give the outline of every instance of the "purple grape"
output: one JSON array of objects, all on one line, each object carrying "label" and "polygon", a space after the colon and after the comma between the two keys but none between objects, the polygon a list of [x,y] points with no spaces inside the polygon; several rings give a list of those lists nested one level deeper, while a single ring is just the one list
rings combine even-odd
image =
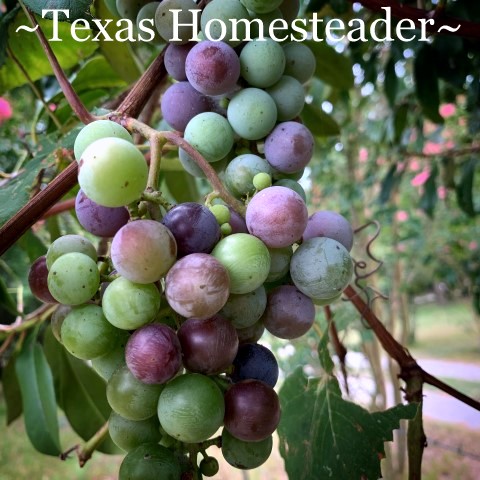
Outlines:
[{"label": "purple grape", "polygon": [[312,327],[315,317],[315,307],[312,300],[304,294],[293,285],[284,285],[276,288],[268,294],[267,306],[261,320],[264,324],[266,329],[273,335],[283,339],[292,339],[297,338],[305,334]]},{"label": "purple grape", "polygon": [[219,374],[229,367],[232,363],[237,353],[239,341],[236,331],[232,324],[226,319],[218,315],[216,315],[208,319],[202,320],[191,318],[184,322],[178,331],[178,337],[180,341],[183,357],[183,362],[186,369],[192,372],[208,375]]},{"label": "purple grape", "polygon": [[79,222],[85,230],[99,237],[113,237],[121,227],[122,227],[129,221],[129,215],[126,207],[107,207],[99,205],[87,197],[83,191],[80,189],[76,197],[75,206],[76,215]]},{"label": "purple grape", "polygon": [[229,222],[232,228],[232,234],[239,233],[247,233],[248,235],[248,230],[246,224],[245,219],[233,209],[229,206],[231,217]]},{"label": "purple grape", "polygon": [[267,348],[262,345],[254,343],[248,343],[242,345],[238,348],[238,352],[233,362],[234,370],[230,377],[234,383],[250,379],[262,381],[273,388],[278,380],[279,372],[278,364],[273,353]]},{"label": "purple grape", "polygon": [[324,210],[316,212],[309,218],[307,225],[303,234],[303,241],[316,237],[325,237],[330,238],[339,242],[349,251],[351,251],[353,244],[353,237],[354,235],[352,227],[349,221],[341,215],[333,211]]},{"label": "purple grape", "polygon": [[259,238],[270,248],[281,248],[291,245],[300,239],[305,229],[308,219],[308,212],[304,201],[297,193],[288,188],[280,186],[274,186],[265,189],[256,194],[248,204],[246,214],[246,222],[249,233]]},{"label": "purple grape", "polygon": [[235,87],[240,75],[240,61],[238,56],[232,48],[223,42],[203,41],[193,47],[189,53],[186,60],[186,74],[188,79],[194,88],[200,92],[207,95],[213,96],[226,94],[232,91]]},{"label": "purple grape", "polygon": [[181,367],[181,346],[175,332],[168,326],[161,324],[152,324],[143,327],[135,331],[129,339],[126,346],[125,355],[127,366],[132,374],[140,381],[147,384],[161,384],[165,383],[175,376]]},{"label": "purple grape", "polygon": [[165,52],[164,61],[165,68],[168,74],[173,78],[178,81],[185,81],[187,78],[185,70],[185,66],[186,58],[188,54],[195,44],[196,43],[190,42],[181,45],[170,43],[167,48]]},{"label": "purple grape", "polygon": [[165,92],[162,98],[161,105],[161,109],[163,117],[168,124],[173,128],[179,131],[183,132],[191,119],[199,114],[210,110],[210,103],[207,97],[206,97],[193,88],[188,81],[183,81],[171,85]]},{"label": "purple grape", "polygon": [[48,270],[45,256],[41,256],[31,265],[28,277],[28,281],[31,292],[36,298],[46,303],[58,303],[51,294],[48,288]]},{"label": "purple grape", "polygon": [[266,139],[265,144],[265,157],[272,167],[284,173],[294,173],[304,168],[312,158],[314,145],[314,139],[308,128],[297,122],[290,121],[278,124]]},{"label": "purple grape", "polygon": [[220,239],[221,234],[219,225],[215,217],[208,208],[200,204],[192,202],[186,202],[173,207],[164,217],[162,222],[172,233],[177,243],[177,253],[178,259],[192,253],[210,253],[216,244]]}]

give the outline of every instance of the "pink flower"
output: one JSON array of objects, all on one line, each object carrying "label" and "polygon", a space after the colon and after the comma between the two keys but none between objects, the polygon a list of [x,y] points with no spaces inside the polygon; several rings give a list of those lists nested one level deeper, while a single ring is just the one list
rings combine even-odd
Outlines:
[{"label": "pink flower", "polygon": [[418,174],[411,180],[411,184],[412,186],[417,187],[421,186],[427,181],[430,176],[430,172],[428,170],[424,170],[424,171]]},{"label": "pink flower", "polygon": [[13,112],[10,103],[5,99],[1,97],[0,98],[0,123],[1,123],[5,120],[7,120],[12,117]]},{"label": "pink flower", "polygon": [[468,246],[469,250],[476,250],[478,247],[478,243],[475,241],[471,241]]},{"label": "pink flower", "polygon": [[366,163],[368,159],[368,151],[366,148],[362,147],[359,152],[359,162],[362,163]]},{"label": "pink flower", "polygon": [[421,166],[420,167],[420,162],[417,160],[412,160],[409,164],[409,168],[412,172],[416,172],[416,171],[420,170]]},{"label": "pink flower", "polygon": [[397,246],[397,251],[400,252],[405,252],[406,250],[406,245],[402,243],[399,243]]},{"label": "pink flower", "polygon": [[395,217],[398,222],[404,222],[408,220],[409,218],[409,213],[403,210],[400,210],[396,212]]},{"label": "pink flower", "polygon": [[445,104],[440,107],[440,114],[443,118],[447,118],[453,116],[456,112],[456,107],[454,104],[448,103],[450,104]]},{"label": "pink flower", "polygon": [[433,155],[438,154],[442,152],[442,148],[441,144],[432,142],[427,142],[424,147],[423,149],[423,153],[427,155]]},{"label": "pink flower", "polygon": [[446,198],[448,194],[448,190],[443,186],[439,186],[437,189],[437,194],[439,199],[442,200],[446,199]]}]

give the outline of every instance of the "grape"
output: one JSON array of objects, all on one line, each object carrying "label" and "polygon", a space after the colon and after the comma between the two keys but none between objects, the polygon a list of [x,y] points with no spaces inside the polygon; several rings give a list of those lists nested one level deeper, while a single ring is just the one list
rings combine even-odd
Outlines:
[{"label": "grape", "polygon": [[79,162],[85,149],[94,142],[100,139],[112,137],[120,138],[133,144],[133,139],[129,132],[122,126],[110,120],[98,120],[92,122],[84,127],[82,129],[76,137],[74,145],[74,154],[77,161]]},{"label": "grape", "polygon": [[168,74],[174,79],[178,81],[183,81],[187,80],[185,69],[185,64],[187,55],[196,43],[192,42],[188,42],[188,43],[180,45],[170,43],[165,51],[164,62],[165,68]]},{"label": "grape", "polygon": [[226,237],[219,242],[211,253],[227,269],[230,280],[230,293],[241,294],[250,292],[258,288],[265,280],[268,275],[270,267],[270,257],[267,248],[263,242],[254,236],[242,233],[238,233]]},{"label": "grape", "polygon": [[58,303],[51,294],[48,288],[48,270],[45,256],[41,256],[31,265],[28,276],[28,281],[31,292],[39,300],[46,303]]},{"label": "grape", "polygon": [[106,207],[97,204],[87,197],[83,191],[80,189],[76,197],[75,208],[77,219],[84,229],[96,236],[103,237],[113,237],[118,230],[128,222],[129,218],[128,210],[123,207],[118,207],[114,208]]},{"label": "grape", "polygon": [[[255,14],[254,12],[250,12],[251,20],[255,22],[252,23],[251,34],[251,38],[255,39],[257,38],[270,37],[270,26],[274,20],[280,19],[284,18],[281,12],[278,8],[270,12],[261,14]],[[257,20],[260,22],[258,24]]]},{"label": "grape", "polygon": [[204,94],[212,96],[223,95],[228,93],[234,90],[240,75],[240,61],[236,52],[228,44],[221,42],[216,42],[205,40],[194,46],[187,55],[185,67],[187,78],[195,89]]},{"label": "grape", "polygon": [[268,247],[275,248],[287,247],[300,239],[307,223],[308,219],[307,207],[301,197],[294,191],[284,187],[274,186],[263,190],[254,196],[247,206],[246,217],[246,221],[249,232],[262,240]]},{"label": "grape", "polygon": [[299,12],[300,6],[300,0],[283,0],[279,8],[282,13],[283,17],[287,22],[288,24],[292,23],[294,19],[296,19]]},{"label": "grape", "polygon": [[179,341],[174,331],[169,326],[158,324],[151,324],[143,327],[135,331],[128,341],[125,352],[126,364],[133,375],[144,383],[151,384],[161,384],[165,383],[177,374],[181,366],[181,349]]},{"label": "grape", "polygon": [[225,184],[230,192],[238,198],[255,193],[255,187],[253,183],[253,178],[259,173],[263,173],[270,174],[272,170],[270,166],[266,160],[254,154],[243,154],[233,159],[228,165],[225,172]]},{"label": "grape", "polygon": [[50,246],[46,255],[46,264],[48,269],[51,269],[52,265],[58,258],[67,253],[73,253],[73,252],[85,254],[95,262],[97,261],[97,253],[92,243],[87,239],[79,235],[65,235],[56,239]]},{"label": "grape", "polygon": [[53,334],[58,342],[62,343],[61,336],[61,327],[65,318],[71,311],[72,307],[65,305],[59,305],[55,310],[52,315],[50,320],[51,328]]},{"label": "grape", "polygon": [[[160,35],[165,41],[176,44],[184,44],[194,38],[195,32],[192,26],[180,26],[183,24],[188,24],[192,25],[196,14],[191,10],[198,10],[196,3],[192,0],[163,0],[157,9],[155,16],[155,25]],[[176,14],[178,15],[177,29],[174,28],[175,24],[172,10],[182,10]],[[178,34],[178,40],[173,40],[175,34]]]},{"label": "grape", "polygon": [[259,321],[254,324],[248,327],[239,329],[237,327],[237,333],[239,340],[239,344],[251,343],[255,343],[260,340],[265,330],[265,328],[262,322]]},{"label": "grape", "polygon": [[245,88],[233,96],[228,106],[227,113],[228,119],[234,131],[241,137],[248,140],[258,140],[268,135],[275,125],[277,118],[277,111],[275,103],[271,96],[263,90],[256,88]]},{"label": "grape", "polygon": [[305,203],[306,201],[306,195],[305,191],[301,185],[296,181],[291,179],[285,178],[286,179],[281,179],[275,182],[275,186],[282,186],[288,188],[289,188],[299,194]]},{"label": "grape", "polygon": [[[200,178],[206,178],[206,176],[202,169],[196,163],[184,150],[180,148],[178,152],[179,152],[179,159],[185,171],[186,171],[191,175]],[[230,152],[228,155],[219,161],[215,161],[214,163],[211,163],[212,168],[218,173],[223,172],[230,160]]]},{"label": "grape", "polygon": [[350,281],[353,270],[352,260],[348,252],[343,245],[336,241],[325,237],[315,237],[303,242],[293,255],[290,266],[290,271],[292,279],[295,284],[300,291],[314,300],[320,300],[331,299],[343,291]]},{"label": "grape", "polygon": [[160,307],[161,297],[157,287],[153,284],[139,284],[131,282],[125,278],[119,277],[114,280],[106,289],[102,301],[102,305],[104,313],[108,321],[118,328],[125,330],[132,330],[140,327],[152,321],[155,317]]},{"label": "grape", "polygon": [[268,295],[268,299],[267,306],[262,318],[265,328],[274,336],[285,339],[292,339],[297,338],[303,335],[310,329],[314,322],[315,316],[315,307],[311,299],[298,290],[294,285],[282,285],[272,290]]},{"label": "grape", "polygon": [[74,252],[65,254],[58,258],[51,267],[48,276],[48,288],[52,295],[58,302],[68,305],[78,305],[86,302],[92,298],[98,290],[100,282],[100,275],[96,263],[89,257],[81,253]]},{"label": "grape", "polygon": [[213,435],[222,424],[225,410],[222,392],[213,380],[203,375],[192,373],[177,377],[168,383],[160,396],[158,404],[158,415],[162,428],[171,436],[185,443],[196,443],[204,441]]},{"label": "grape", "polygon": [[202,320],[192,318],[185,321],[178,331],[178,336],[181,345],[183,356],[183,361],[187,370],[208,375],[218,374],[226,370],[231,364],[236,355],[238,347],[238,339],[236,331],[233,325],[226,319],[219,315],[216,315],[208,319]]},{"label": "grape", "polygon": [[[221,39],[226,43],[233,47],[239,45],[245,37],[246,33],[245,23],[238,23],[236,31],[236,37],[239,40],[233,40],[233,29],[232,22],[242,19],[248,20],[249,16],[248,12],[239,0],[212,0],[205,8],[202,13],[201,20],[202,33],[206,33],[206,28],[208,21],[212,22],[209,28],[209,35],[210,39],[215,40]],[[226,27],[225,36],[222,38],[222,29],[218,21],[223,22]]]},{"label": "grape", "polygon": [[291,258],[293,254],[293,250],[291,246],[275,249],[269,247],[269,251],[271,259],[271,265],[268,277],[267,276],[266,282],[274,282],[283,278],[289,271],[289,267]]},{"label": "grape", "polygon": [[301,43],[294,42],[283,45],[286,61],[284,74],[295,78],[302,84],[306,83],[307,81],[311,79],[315,72],[316,64],[316,60],[314,55],[309,47]]},{"label": "grape", "polygon": [[275,431],[280,419],[280,406],[278,397],[273,388],[258,380],[246,380],[232,385],[225,395],[225,416],[224,421],[225,427],[231,435],[238,439],[249,442],[258,442],[266,439]]},{"label": "grape", "polygon": [[106,392],[108,403],[114,411],[126,419],[139,421],[147,419],[155,415],[159,397],[164,387],[163,385],[154,384],[148,385],[137,379],[129,370],[126,366],[120,366],[113,374],[107,383]]},{"label": "grape", "polygon": [[231,216],[229,208],[225,205],[221,204],[214,204],[216,205],[212,205],[209,209],[215,217],[219,225],[222,225],[229,222]]},{"label": "grape", "polygon": [[146,443],[157,443],[161,440],[160,425],[157,417],[153,416],[148,419],[140,421],[129,420],[112,411],[109,418],[108,423],[109,433],[112,440],[118,447],[127,452],[134,449],[139,446]]},{"label": "grape", "polygon": [[220,314],[226,317],[236,329],[240,329],[249,327],[256,323],[261,317],[266,307],[267,301],[267,295],[264,287],[262,286],[248,293],[239,295],[233,294],[230,295],[226,303],[220,312]]},{"label": "grape", "polygon": [[247,43],[242,50],[240,55],[241,75],[250,85],[254,87],[265,88],[270,87],[280,80],[285,68],[285,54],[280,44],[267,37],[263,40],[253,40]]},{"label": "grape", "polygon": [[342,294],[342,293],[339,294],[334,296],[334,297],[326,299],[318,300],[314,300],[314,304],[318,306],[324,306],[329,305],[340,298],[341,298]]},{"label": "grape", "polygon": [[232,233],[244,233],[248,234],[248,229],[247,229],[245,220],[243,217],[230,207],[229,208],[231,217],[229,223],[231,225],[232,229]]},{"label": "grape", "polygon": [[280,6],[283,0],[241,0],[242,3],[247,9],[259,14],[271,12]]},{"label": "grape", "polygon": [[121,18],[125,18],[130,20],[135,23],[138,13],[143,6],[149,3],[150,0],[116,0],[116,7],[119,14]]},{"label": "grape", "polygon": [[265,141],[265,157],[272,167],[280,171],[287,173],[294,173],[304,168],[312,158],[314,145],[314,139],[308,128],[299,123],[290,121],[278,124]]},{"label": "grape", "polygon": [[205,96],[196,90],[186,80],[172,85],[165,91],[162,98],[161,107],[163,117],[168,124],[176,130],[183,132],[190,120],[200,113],[207,112],[210,108],[210,102]]},{"label": "grape", "polygon": [[199,465],[200,471],[204,476],[208,477],[212,477],[216,475],[218,473],[219,469],[219,464],[217,460],[213,457],[206,457],[204,458],[203,458]]},{"label": "grape", "polygon": [[255,189],[259,191],[269,187],[272,186],[272,180],[271,176],[267,173],[259,172],[261,173],[256,174],[253,179],[253,185]]},{"label": "grape", "polygon": [[155,443],[146,443],[136,447],[127,454],[123,460],[119,472],[119,480],[179,480],[181,475],[180,463],[172,451]]},{"label": "grape", "polygon": [[262,381],[273,388],[278,380],[279,372],[278,364],[272,352],[267,348],[262,345],[254,343],[247,343],[240,346],[237,354],[233,362],[233,372],[230,376],[233,382],[237,383],[241,381],[250,379]]},{"label": "grape", "polygon": [[244,470],[256,468],[266,462],[270,455],[273,447],[273,441],[272,436],[269,436],[263,440],[258,442],[245,442],[234,437],[224,428],[222,432],[222,453],[226,461],[235,468]]},{"label": "grape", "polygon": [[271,169],[273,170],[273,178],[275,181],[286,180],[301,181],[299,180],[303,177],[305,170],[306,169],[302,169],[296,172],[290,173],[281,172],[275,169]]},{"label": "grape", "polygon": [[153,220],[137,220],[127,224],[119,230],[113,239],[111,247],[111,257],[114,268],[124,277],[132,282],[146,284],[155,282],[165,275],[175,262],[177,251],[176,241],[170,230],[161,223]]},{"label": "grape", "polygon": [[324,210],[316,212],[310,217],[303,235],[303,240],[305,241],[311,238],[318,237],[325,237],[333,239],[340,243],[349,251],[351,251],[353,244],[353,230],[351,225],[345,217],[333,211]]},{"label": "grape", "polygon": [[125,331],[119,331],[116,344],[108,353],[92,360],[92,367],[104,380],[108,381],[114,372],[114,371],[125,364],[125,350],[126,344],[130,335]]},{"label": "grape", "polygon": [[170,270],[166,278],[165,294],[169,304],[176,312],[185,317],[193,317],[205,319],[214,315],[225,305],[229,295],[229,276],[227,271],[217,259],[210,255],[202,253],[193,253],[182,258]]},{"label": "grape", "polygon": [[93,142],[83,153],[79,165],[79,171],[78,180],[81,188],[88,197],[100,205],[108,207],[118,207],[127,205],[138,199],[146,188],[148,173],[148,169],[142,153],[133,145],[125,140],[117,138],[105,138]]},{"label": "grape", "polygon": [[96,305],[85,305],[73,308],[71,312],[66,316],[62,324],[61,333],[62,343],[69,352],[76,357],[85,360],[97,358],[108,353],[117,342],[119,331],[108,322],[103,314],[101,307]]},{"label": "grape", "polygon": [[[160,0],[159,2],[150,2],[141,7],[137,14],[136,19],[136,23],[137,31],[140,31],[140,23],[143,22],[144,29],[146,26],[154,32],[155,37],[150,41],[157,43],[162,43],[162,40],[158,32],[155,28],[155,14],[157,9],[160,4]],[[146,34],[151,35],[149,32],[145,32]],[[151,20],[148,22],[144,20]]]},{"label": "grape", "polygon": [[292,77],[286,75],[281,77],[279,81],[266,90],[275,102],[278,114],[278,120],[283,121],[292,120],[300,114],[305,104],[305,90],[303,86],[299,81]]},{"label": "grape", "polygon": [[232,234],[232,228],[229,223],[225,223],[220,226],[221,233],[223,236],[227,236],[231,234]]},{"label": "grape", "polygon": [[180,258],[192,253],[210,253],[215,245],[220,240],[220,229],[217,221],[214,215],[204,206],[200,204],[192,202],[187,202],[174,206],[164,217],[162,222],[172,233],[176,240],[178,251],[177,255]]},{"label": "grape", "polygon": [[220,160],[228,154],[232,148],[234,140],[233,131],[227,120],[219,114],[212,112],[205,112],[197,115],[189,121],[185,129],[184,137],[187,142],[202,154],[203,157],[209,162],[214,162]]},{"label": "grape", "polygon": [[116,4],[116,0],[105,0],[105,4],[110,13],[116,17],[120,17],[120,15],[117,9]]}]

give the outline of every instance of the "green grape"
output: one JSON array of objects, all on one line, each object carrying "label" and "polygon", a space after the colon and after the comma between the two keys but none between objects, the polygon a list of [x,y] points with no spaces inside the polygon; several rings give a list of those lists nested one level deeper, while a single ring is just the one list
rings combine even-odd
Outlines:
[{"label": "green grape", "polygon": [[228,189],[235,197],[240,198],[254,193],[256,188],[252,181],[257,174],[264,173],[269,175],[272,171],[270,164],[265,159],[253,154],[243,154],[233,159],[226,168],[225,175],[225,184]]},{"label": "green grape", "polygon": [[230,278],[230,293],[237,294],[242,294],[250,292],[258,288],[264,282],[268,275],[270,268],[270,256],[267,248],[261,240],[251,235],[242,233],[238,233],[225,237],[217,244],[211,254],[221,262],[227,270]]},{"label": "green grape", "polygon": [[139,198],[147,186],[148,170],[145,159],[139,149],[124,139],[116,138],[103,138],[94,142],[86,148],[79,163],[79,171],[78,180],[81,188],[87,197],[100,205],[108,207],[115,207],[126,206]]},{"label": "green grape", "polygon": [[[179,151],[179,159],[185,171],[191,175],[195,177],[202,178],[207,178],[202,170],[196,163],[184,150],[180,148]],[[220,160],[210,164],[215,171],[219,174],[224,171],[228,164],[231,158],[230,152],[227,156]]]},{"label": "green grape", "polygon": [[160,396],[158,404],[158,415],[162,428],[171,436],[185,443],[198,443],[206,440],[214,434],[223,423],[225,409],[223,395],[216,383],[206,376],[192,373],[179,376],[170,381],[165,387]]},{"label": "green grape", "polygon": [[247,43],[240,54],[241,76],[253,87],[265,88],[270,87],[280,80],[285,68],[285,54],[283,48],[276,42],[268,37],[263,40],[254,40]]},{"label": "green grape", "polygon": [[146,384],[135,378],[126,366],[120,366],[113,374],[107,383],[106,393],[108,402],[112,409],[117,413],[126,419],[138,421],[145,420],[155,415],[156,410],[159,397],[164,387],[163,385],[153,384]]},{"label": "green grape", "polygon": [[115,122],[108,120],[97,120],[87,125],[80,131],[75,140],[74,147],[74,154],[77,161],[79,163],[83,153],[88,146],[97,140],[112,137],[120,138],[133,144],[133,139],[129,132],[122,126]]},{"label": "green grape", "polygon": [[[140,23],[143,22],[145,26],[152,30],[155,35],[152,41],[156,43],[162,43],[162,39],[159,34],[155,27],[155,14],[160,2],[150,2],[145,5],[139,10],[136,18],[136,22],[137,30],[141,31],[140,30]],[[147,19],[152,21],[149,22],[145,22]],[[150,35],[150,33],[147,34]]]},{"label": "green grape", "polygon": [[228,319],[236,329],[241,329],[250,327],[256,323],[261,317],[267,305],[267,295],[263,285],[248,293],[239,295],[233,294],[230,295],[225,305],[219,313],[222,316]]},{"label": "green grape", "polygon": [[55,261],[51,267],[48,276],[48,288],[53,297],[60,303],[68,305],[79,305],[86,302],[92,298],[98,290],[100,283],[100,275],[96,263],[91,258],[84,254],[74,252],[64,254]]},{"label": "green grape", "polygon": [[227,120],[219,114],[212,112],[205,112],[197,115],[190,120],[185,128],[184,137],[187,142],[202,154],[203,157],[209,162],[215,162],[221,160],[229,153],[233,146],[234,138],[232,129]]},{"label": "green grape", "polygon": [[245,88],[234,95],[228,106],[227,113],[228,120],[235,132],[241,137],[248,140],[258,140],[267,136],[274,127],[277,120],[277,109],[274,101],[270,95],[263,90],[256,88]]},{"label": "green grape", "polygon": [[316,300],[314,299],[313,301],[315,305],[320,306],[325,306],[329,305],[342,297],[342,293],[339,294],[331,298]]},{"label": "green grape", "polygon": [[221,225],[220,229],[223,236],[227,236],[231,234],[233,230],[231,225],[229,223],[225,223]]},{"label": "green grape", "polygon": [[253,469],[258,467],[267,461],[271,453],[273,445],[272,435],[263,440],[258,442],[246,442],[238,439],[233,436],[225,429],[223,429],[222,436],[222,453],[226,461],[235,468],[246,470],[247,469]]},{"label": "green grape", "polygon": [[272,11],[279,7],[282,4],[283,0],[241,0],[242,3],[247,9],[259,14],[267,13]]},{"label": "green grape", "polygon": [[230,211],[226,205],[218,204],[210,206],[209,208],[210,210],[214,215],[219,225],[221,225],[230,221],[231,216]]},{"label": "green grape", "polygon": [[120,17],[120,15],[117,9],[116,4],[116,0],[105,0],[105,4],[110,13],[116,17]]},{"label": "green grape", "polygon": [[291,120],[298,116],[303,109],[305,102],[305,90],[302,84],[296,79],[286,75],[281,77],[278,82],[266,90],[272,97],[275,102],[277,109],[279,121],[284,121]]},{"label": "green grape", "polygon": [[128,452],[145,443],[158,443],[161,438],[159,419],[155,415],[148,419],[139,421],[130,420],[125,418],[113,411],[112,411],[109,418],[108,425],[110,436],[113,442],[121,449]]},{"label": "green grape", "polygon": [[97,262],[97,253],[95,248],[89,240],[79,235],[65,235],[56,239],[50,246],[46,255],[46,260],[47,268],[50,269],[54,262],[61,256],[67,253],[82,253],[90,257],[93,261]]},{"label": "green grape", "polygon": [[316,60],[314,55],[309,47],[301,43],[296,42],[286,43],[283,47],[286,61],[284,74],[295,78],[302,84],[306,83],[307,81],[311,79],[315,71],[316,65]]},{"label": "green grape", "polygon": [[116,8],[118,12],[120,17],[128,19],[135,23],[138,13],[143,6],[147,4],[151,0],[116,0]]},{"label": "green grape", "polygon": [[269,248],[269,251],[271,259],[271,265],[269,273],[266,282],[274,282],[283,278],[289,271],[290,261],[293,254],[293,250],[291,246],[280,248]]},{"label": "green grape", "polygon": [[[249,12],[252,20],[259,20],[261,23],[261,27],[256,21],[252,22],[251,34],[251,38],[253,39],[266,37],[270,37],[269,29],[272,22],[278,19],[283,19],[283,15],[279,9],[276,9],[270,12],[262,14],[256,14],[253,12]],[[282,37],[282,32],[280,31],[275,32],[277,36]]]},{"label": "green grape", "polygon": [[107,321],[100,306],[90,304],[72,308],[74,309],[65,317],[61,329],[61,333],[62,343],[69,352],[76,357],[85,360],[93,359],[99,357],[108,353],[116,343],[120,332]]},{"label": "green grape", "polygon": [[290,179],[284,178],[286,179],[281,179],[275,182],[274,186],[281,186],[286,187],[291,189],[300,195],[304,201],[305,203],[306,201],[306,194],[304,189],[303,188],[297,181]]},{"label": "green grape", "polygon": [[253,179],[253,186],[259,191],[269,187],[272,186],[272,179],[270,175],[267,173],[261,172],[257,174],[256,174]]},{"label": "green grape", "polygon": [[139,284],[131,282],[123,277],[119,277],[112,282],[105,291],[102,300],[102,305],[104,313],[108,321],[118,328],[125,330],[134,330],[154,320],[160,308],[161,297],[157,287],[153,284]]},{"label": "green grape", "polygon": [[116,344],[108,353],[92,360],[92,367],[104,380],[108,381],[116,369],[125,364],[125,349],[127,341],[130,336],[129,333],[120,330]]},{"label": "green grape", "polygon": [[302,169],[296,172],[291,173],[287,173],[281,172],[272,168],[273,172],[273,178],[275,182],[281,180],[289,179],[290,180],[298,181],[303,177],[304,171],[306,169]]},{"label": "green grape", "polygon": [[174,452],[155,443],[145,443],[130,451],[126,456],[122,462],[119,473],[119,480],[179,480],[181,476],[181,465]]},{"label": "green grape", "polygon": [[[195,32],[191,26],[179,26],[183,24],[193,24],[193,14],[192,10],[198,10],[196,3],[192,0],[163,0],[157,9],[155,16],[155,25],[161,37],[166,41],[177,44],[182,44],[186,43],[192,39]],[[178,14],[178,23],[177,21],[178,32],[174,31],[175,22],[172,10],[181,10]],[[175,33],[178,33],[178,40],[173,40]]]},{"label": "green grape", "polygon": [[199,467],[202,474],[207,477],[212,477],[216,475],[219,471],[219,464],[217,460],[213,457],[204,457],[200,463]]},{"label": "green grape", "polygon": [[72,307],[65,305],[59,305],[53,313],[50,320],[52,332],[58,342],[62,343],[61,336],[61,327],[65,318],[70,312],[72,309]]}]

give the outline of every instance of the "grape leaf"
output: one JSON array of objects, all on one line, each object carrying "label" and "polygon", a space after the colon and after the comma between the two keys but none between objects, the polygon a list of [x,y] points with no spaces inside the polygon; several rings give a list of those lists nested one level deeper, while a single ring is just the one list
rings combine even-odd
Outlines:
[{"label": "grape leaf", "polygon": [[[7,284],[1,276],[0,279],[0,304],[2,309],[15,316],[19,314],[15,301],[8,291]],[[0,323],[4,323],[3,318]]]},{"label": "grape leaf", "polygon": [[340,135],[340,128],[335,119],[319,108],[310,104],[305,105],[301,115],[302,120],[315,136],[322,137]]},{"label": "grape leaf", "polygon": [[287,378],[280,392],[280,397],[282,408],[282,419],[278,428],[280,440],[280,452],[285,461],[285,466],[289,477],[298,480],[316,480],[320,478],[345,479],[377,479],[381,477],[380,461],[385,456],[384,441],[393,441],[393,430],[399,428],[399,421],[406,418],[411,419],[416,415],[418,408],[417,404],[399,405],[383,412],[370,413],[358,405],[343,399],[336,377],[326,374],[322,379],[308,379],[300,368]]},{"label": "grape leaf", "polygon": [[14,354],[9,360],[7,364],[3,369],[2,374],[2,379],[3,393],[6,405],[6,424],[9,425],[22,414],[22,400],[19,383],[18,382],[15,371],[15,363],[16,357]]},{"label": "grape leaf", "polygon": [[478,163],[477,159],[472,157],[463,165],[461,177],[456,189],[457,202],[460,208],[470,217],[475,217],[478,213],[475,208],[473,191],[474,185],[475,171]]},{"label": "grape leaf", "polygon": [[[35,13],[41,16],[42,14],[42,10],[50,10],[54,9],[61,10],[69,10],[69,16],[67,19],[63,13],[59,13],[59,21],[67,21],[71,22],[77,19],[82,18],[86,19],[91,18],[90,7],[94,0],[45,0],[41,1],[35,0],[24,0],[24,4]],[[45,17],[51,19],[52,18],[52,13],[48,13]]]},{"label": "grape leaf", "polygon": [[0,67],[4,66],[7,56],[7,50],[9,34],[8,27],[10,23],[14,20],[21,7],[17,6],[12,10],[4,15],[0,16]]},{"label": "grape leaf", "polygon": [[391,55],[385,67],[385,79],[384,83],[385,87],[385,93],[389,103],[390,107],[393,108],[395,104],[399,84],[395,69],[395,64],[396,62],[394,57]]}]

